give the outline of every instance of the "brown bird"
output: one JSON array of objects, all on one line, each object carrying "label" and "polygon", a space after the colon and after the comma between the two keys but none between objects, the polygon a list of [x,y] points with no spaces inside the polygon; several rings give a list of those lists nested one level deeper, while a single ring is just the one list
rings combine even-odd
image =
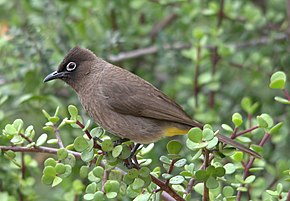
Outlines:
[{"label": "brown bird", "polygon": [[[138,143],[145,144],[157,141],[164,136],[172,136],[185,134],[193,127],[197,127],[202,128],[202,124],[190,118],[180,106],[151,84],[138,76],[122,68],[113,65],[96,56],[94,53],[87,49],[77,47],[70,50],[58,67],[58,70],[48,75],[43,81],[46,82],[55,79],[61,79],[72,87],[77,93],[82,105],[95,122],[111,133],[116,135],[122,138],[126,138]],[[220,134],[217,134],[219,141],[233,146],[240,150],[260,159],[260,155],[241,144],[236,142],[231,139]]]}]

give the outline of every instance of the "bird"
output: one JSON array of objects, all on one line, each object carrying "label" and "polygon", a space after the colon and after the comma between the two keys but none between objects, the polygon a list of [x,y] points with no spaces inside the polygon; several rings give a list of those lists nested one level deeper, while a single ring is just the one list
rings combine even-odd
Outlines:
[{"label": "bird", "polygon": [[[203,128],[203,124],[193,119],[183,110],[181,106],[171,99],[161,91],[147,81],[125,69],[114,65],[96,56],[93,52],[88,49],[77,46],[70,50],[59,65],[57,70],[47,75],[43,81],[46,82],[56,79],[62,80],[74,89],[78,96],[82,106],[91,118],[99,125],[107,131],[123,139],[128,139],[139,144],[147,144],[158,141],[161,137],[168,137],[187,134],[190,129],[194,127]],[[261,157],[258,153],[235,141],[221,134],[217,134],[218,140],[223,143],[230,145],[240,150],[257,158]]]}]

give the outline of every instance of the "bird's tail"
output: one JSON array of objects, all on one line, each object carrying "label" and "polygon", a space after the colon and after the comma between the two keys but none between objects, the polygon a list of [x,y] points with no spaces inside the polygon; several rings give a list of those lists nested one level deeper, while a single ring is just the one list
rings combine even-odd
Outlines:
[{"label": "bird's tail", "polygon": [[219,140],[220,141],[224,143],[232,146],[236,148],[245,153],[249,154],[254,157],[257,158],[262,158],[261,155],[260,155],[256,152],[237,142],[223,135],[219,134],[217,136]]}]

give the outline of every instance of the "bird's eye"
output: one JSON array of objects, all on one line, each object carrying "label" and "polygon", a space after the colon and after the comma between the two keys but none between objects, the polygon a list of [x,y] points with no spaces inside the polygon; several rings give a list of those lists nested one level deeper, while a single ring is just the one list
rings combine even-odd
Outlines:
[{"label": "bird's eye", "polygon": [[67,72],[68,71],[72,71],[75,70],[77,66],[75,62],[69,62],[66,67]]}]

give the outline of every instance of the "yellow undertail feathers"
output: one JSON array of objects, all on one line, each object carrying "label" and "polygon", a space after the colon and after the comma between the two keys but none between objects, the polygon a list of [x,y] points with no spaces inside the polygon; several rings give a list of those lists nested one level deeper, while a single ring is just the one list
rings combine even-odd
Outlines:
[{"label": "yellow undertail feathers", "polygon": [[177,135],[182,135],[187,134],[189,130],[187,129],[182,129],[175,127],[169,127],[165,129],[163,133],[164,136],[168,136],[169,137]]}]

